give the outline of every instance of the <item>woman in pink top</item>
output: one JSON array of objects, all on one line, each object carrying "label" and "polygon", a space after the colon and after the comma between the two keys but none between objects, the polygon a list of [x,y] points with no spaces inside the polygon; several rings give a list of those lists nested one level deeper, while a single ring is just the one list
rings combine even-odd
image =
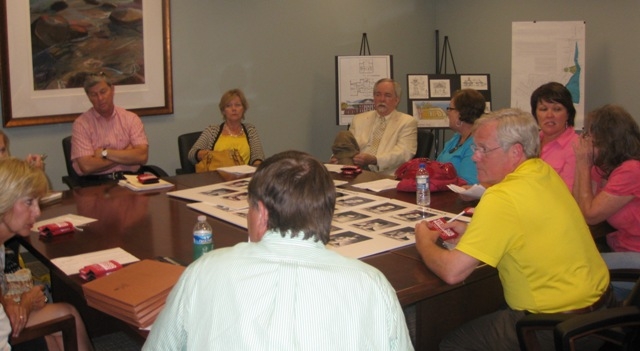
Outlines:
[{"label": "woman in pink top", "polygon": [[537,88],[531,95],[531,112],[536,119],[540,128],[541,158],[551,166],[561,177],[571,191],[574,182],[575,162],[575,157],[572,145],[579,138],[574,129],[574,122],[576,112],[571,94],[567,88],[558,82],[549,82]]},{"label": "woman in pink top", "polygon": [[640,268],[640,181],[640,129],[634,119],[624,108],[614,105],[606,105],[593,111],[587,116],[583,136],[575,146],[576,162],[575,180],[573,193],[588,224],[596,224],[605,220],[617,230],[607,235],[607,243],[613,252],[602,254],[609,268]]}]

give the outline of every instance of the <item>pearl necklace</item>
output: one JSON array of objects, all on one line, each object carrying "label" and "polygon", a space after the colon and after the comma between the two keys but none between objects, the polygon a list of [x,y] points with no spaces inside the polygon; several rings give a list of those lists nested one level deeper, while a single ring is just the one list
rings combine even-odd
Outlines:
[{"label": "pearl necklace", "polygon": [[242,127],[240,127],[240,129],[238,133],[233,133],[227,124],[225,124],[225,127],[228,134],[229,135],[233,137],[238,137],[243,135],[244,133],[244,131]]}]

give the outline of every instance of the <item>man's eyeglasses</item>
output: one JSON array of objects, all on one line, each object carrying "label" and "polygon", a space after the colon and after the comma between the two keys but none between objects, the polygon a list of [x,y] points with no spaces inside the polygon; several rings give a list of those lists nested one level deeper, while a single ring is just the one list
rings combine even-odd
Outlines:
[{"label": "man's eyeglasses", "polygon": [[456,110],[456,108],[452,107],[446,107],[446,109],[448,112]]},{"label": "man's eyeglasses", "polygon": [[488,153],[496,150],[501,148],[500,146],[494,147],[496,148],[487,149],[484,147],[480,147],[474,144],[473,143],[470,147],[470,148],[474,154],[476,151],[484,155]]}]

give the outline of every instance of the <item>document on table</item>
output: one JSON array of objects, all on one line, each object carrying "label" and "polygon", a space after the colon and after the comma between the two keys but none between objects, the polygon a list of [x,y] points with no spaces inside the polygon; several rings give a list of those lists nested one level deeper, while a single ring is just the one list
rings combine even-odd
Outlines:
[{"label": "document on table", "polygon": [[247,165],[240,165],[236,166],[222,167],[218,168],[219,171],[223,171],[227,173],[234,174],[242,175],[251,174],[255,172],[256,171],[256,167]]},{"label": "document on table", "polygon": [[87,224],[98,220],[96,219],[73,214],[67,214],[60,216],[43,220],[36,222],[32,228],[32,231],[37,232],[39,227],[52,223],[69,222],[74,226],[74,228],[80,227]]},{"label": "document on table", "polygon": [[139,261],[139,259],[121,248],[113,248],[79,255],[56,258],[51,260],[58,268],[68,275],[78,274],[80,269],[88,265],[104,262],[111,260],[113,260],[123,265],[134,262]]},{"label": "document on table", "polygon": [[379,180],[356,184],[352,186],[363,189],[367,189],[372,191],[379,192],[384,190],[395,189],[400,181],[389,179],[381,179]]},{"label": "document on table", "polygon": [[341,169],[345,166],[341,164],[331,164],[325,163],[324,165],[330,173],[331,172],[341,173]]},{"label": "document on table", "polygon": [[486,189],[481,185],[477,184],[474,185],[467,189],[464,188],[453,184],[451,184],[447,185],[447,187],[454,192],[458,193],[462,195],[465,195],[471,198],[477,199],[481,198],[481,197]]}]

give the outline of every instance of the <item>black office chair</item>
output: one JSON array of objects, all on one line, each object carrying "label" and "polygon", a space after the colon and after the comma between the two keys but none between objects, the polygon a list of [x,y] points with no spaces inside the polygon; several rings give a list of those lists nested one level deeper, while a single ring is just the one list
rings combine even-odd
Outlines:
[{"label": "black office chair", "polygon": [[193,132],[189,133],[183,134],[178,137],[178,146],[179,156],[181,168],[176,170],[176,174],[186,174],[195,173],[195,166],[190,162],[188,158],[188,154],[191,148],[195,143],[201,134],[201,132]]},{"label": "black office chair", "polygon": [[429,158],[433,145],[435,136],[432,131],[425,129],[418,129],[417,138],[417,149],[414,158]]},{"label": "black office chair", "polygon": [[[62,145],[67,171],[67,175],[62,177],[62,181],[71,189],[90,186],[99,185],[105,183],[105,181],[93,180],[89,180],[78,175],[72,165],[71,156],[71,136],[68,136],[62,139]],[[158,166],[150,165],[143,165],[141,168],[141,172],[146,172],[151,173],[159,177],[165,177],[169,175]]]},{"label": "black office chair", "polygon": [[611,281],[636,281],[634,288],[626,300],[621,302],[618,306],[583,314],[530,314],[518,321],[516,327],[521,350],[539,350],[540,346],[535,334],[539,330],[553,330],[555,347],[556,350],[576,350],[576,342],[581,338],[588,336],[602,339],[606,343],[600,350],[640,350],[640,269],[615,269],[610,271]]}]

